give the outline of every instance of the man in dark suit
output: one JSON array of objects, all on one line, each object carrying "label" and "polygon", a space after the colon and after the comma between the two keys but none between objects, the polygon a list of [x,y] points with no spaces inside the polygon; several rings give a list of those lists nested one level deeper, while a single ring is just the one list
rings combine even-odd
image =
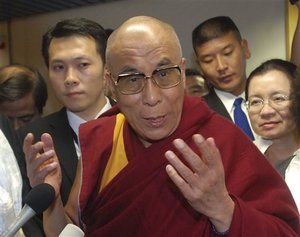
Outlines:
[{"label": "man in dark suit", "polygon": [[209,94],[204,97],[210,107],[225,117],[233,121],[233,105],[235,98],[240,97],[244,98],[244,93],[246,82],[246,61],[250,56],[250,52],[247,41],[241,37],[241,35],[235,23],[228,16],[220,16],[211,18],[203,22],[194,29],[192,35],[194,50],[196,54],[198,64],[204,76],[209,82],[211,86]]},{"label": "man in dark suit", "polygon": [[[23,141],[27,133],[32,133],[36,141],[39,141],[43,133],[48,133],[52,136],[56,151],[60,158],[60,163],[62,171],[62,177],[61,194],[64,205],[68,198],[75,176],[78,159],[80,158],[80,151],[77,140],[78,130],[80,124],[96,118],[111,107],[112,101],[107,98],[105,94],[103,79],[107,36],[104,29],[97,23],[83,18],[70,19],[59,22],[43,36],[42,48],[43,56],[49,72],[49,80],[57,97],[64,106],[60,111],[49,115],[28,125],[18,131]],[[39,183],[31,182],[32,187]]]}]

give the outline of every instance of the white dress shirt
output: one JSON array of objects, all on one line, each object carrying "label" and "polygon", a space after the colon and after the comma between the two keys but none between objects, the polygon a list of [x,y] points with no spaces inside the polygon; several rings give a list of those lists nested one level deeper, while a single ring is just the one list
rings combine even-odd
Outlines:
[{"label": "white dress shirt", "polygon": [[[74,113],[67,109],[67,115],[69,123],[71,127],[75,133],[78,138],[79,129],[79,126],[83,123],[88,122]],[[99,112],[95,117],[94,119],[98,118],[98,117],[112,107],[108,98],[106,96],[106,103],[105,105]],[[79,159],[81,157],[81,153],[79,145],[74,141],[75,146],[77,155]]]},{"label": "white dress shirt", "polygon": [[[245,101],[245,94],[244,92],[238,96],[236,96],[228,92],[222,91],[215,88],[214,87],[215,92],[224,105],[232,120],[233,122],[234,120],[234,103],[236,98],[240,97],[244,99]],[[245,113],[248,120],[249,125],[251,129],[255,139],[256,140],[258,136],[255,133],[252,128],[249,118],[247,109],[244,102],[241,104],[241,108],[244,112]]]}]

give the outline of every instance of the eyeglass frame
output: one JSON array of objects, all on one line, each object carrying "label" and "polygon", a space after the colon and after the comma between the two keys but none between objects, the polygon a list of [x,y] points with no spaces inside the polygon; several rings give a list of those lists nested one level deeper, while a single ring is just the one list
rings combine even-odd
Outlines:
[{"label": "eyeglass frame", "polygon": [[[267,104],[271,107],[276,110],[282,110],[276,106],[280,105],[278,106],[281,107],[281,103],[287,102],[291,100],[291,96],[289,94],[289,96],[281,94],[280,95],[284,98],[284,100],[283,101],[279,101],[276,103],[275,101],[271,100],[270,100],[272,96],[268,98],[267,100],[266,100],[262,98],[257,98],[260,102],[259,109],[257,106],[257,111],[255,111],[255,113],[259,113],[264,107]],[[250,104],[249,98],[245,103],[246,109],[251,112],[251,108],[254,105],[250,106],[249,102]],[[280,94],[275,94],[274,96],[278,95]],[[275,108],[274,106],[275,104]],[[253,110],[252,112],[254,112]],[[255,106],[254,107],[255,109]],[[284,106],[283,107],[284,109]]]},{"label": "eyeglass frame", "polygon": [[[144,89],[146,80],[148,79],[152,79],[152,80],[159,88],[164,89],[168,89],[176,86],[180,84],[182,80],[182,71],[181,67],[177,64],[175,64],[175,65],[163,67],[156,68],[152,73],[151,76],[146,76],[145,73],[140,72],[130,73],[122,73],[117,76],[118,77],[113,76],[111,72],[109,72],[110,77],[114,78],[117,80],[113,80],[114,84],[118,87],[119,82],[121,78],[119,77],[132,76],[143,76],[143,86],[138,91],[131,93],[124,93],[123,91],[119,90],[122,94],[127,95],[137,94],[141,92]],[[154,78],[153,75],[162,70],[171,69],[175,68],[179,71],[179,78],[176,84],[166,87],[161,87]]]}]

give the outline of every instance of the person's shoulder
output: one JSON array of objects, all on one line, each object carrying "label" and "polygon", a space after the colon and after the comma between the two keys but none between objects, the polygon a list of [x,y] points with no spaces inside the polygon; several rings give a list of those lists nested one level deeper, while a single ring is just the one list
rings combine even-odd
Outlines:
[{"label": "person's shoulder", "polygon": [[65,122],[67,123],[67,118],[66,111],[63,107],[61,110],[48,115],[40,118],[22,127],[18,130],[18,133],[22,135],[22,134],[26,134],[30,132],[36,133],[37,132],[42,132],[46,131],[48,127],[58,125],[60,125]]},{"label": "person's shoulder", "polygon": [[80,128],[89,129],[93,129],[97,127],[105,127],[115,123],[115,119],[116,117],[115,115],[112,115],[108,116],[102,116],[96,119],[88,121],[80,126]]},{"label": "person's shoulder", "polygon": [[204,94],[203,98],[205,101],[210,101],[218,98],[217,94],[216,93],[213,88],[210,88],[209,92],[205,95]]},{"label": "person's shoulder", "polygon": [[0,113],[0,127],[1,129],[7,127],[5,126],[9,124],[9,120],[8,119],[4,114]]},{"label": "person's shoulder", "polygon": [[15,132],[9,120],[4,114],[0,113],[0,129],[3,133],[7,140],[11,143],[14,138],[13,137],[15,136]]},{"label": "person's shoulder", "polygon": [[98,118],[93,120],[91,120],[81,125],[79,129],[81,134],[84,130],[84,133],[92,132],[98,130],[103,130],[105,128],[104,130],[108,131],[111,130],[108,128],[113,128],[116,122],[116,118],[120,111],[119,110],[117,106],[113,106],[112,108],[107,111]]},{"label": "person's shoulder", "polygon": [[57,121],[59,122],[63,120],[66,120],[67,118],[67,113],[65,108],[62,108],[62,109],[56,112],[52,113],[37,120],[38,122],[43,123],[43,122],[45,123]]}]

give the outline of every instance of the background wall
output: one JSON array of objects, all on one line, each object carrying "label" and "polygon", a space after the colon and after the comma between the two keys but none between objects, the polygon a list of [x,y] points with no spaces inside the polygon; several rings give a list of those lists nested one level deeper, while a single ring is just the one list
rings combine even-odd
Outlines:
[{"label": "background wall", "polygon": [[[210,17],[221,15],[228,15],[236,22],[244,38],[248,39],[249,46],[252,53],[252,57],[248,62],[247,72],[249,73],[256,65],[267,59],[275,57],[286,59],[286,29],[285,20],[286,6],[285,1],[279,0],[173,0],[122,0],[109,3],[99,4],[89,7],[85,7],[78,9],[74,9],[15,20],[11,22],[11,49],[12,53],[11,58],[12,62],[24,63],[31,66],[37,67],[41,71],[43,75],[47,75],[45,66],[41,56],[41,38],[43,34],[47,29],[58,21],[66,18],[77,17],[85,17],[98,22],[105,28],[115,28],[121,23],[128,18],[137,15],[148,15],[157,17],[172,24],[176,30],[182,43],[184,54],[188,61],[189,66],[193,66],[193,52],[191,40],[191,32],[200,22]],[[59,107],[59,103],[55,100],[50,88],[50,99],[47,105],[46,113],[51,112]]]},{"label": "background wall", "polygon": [[9,52],[9,47],[8,30],[8,23],[4,22],[0,22],[0,66],[9,64],[10,59]]}]

